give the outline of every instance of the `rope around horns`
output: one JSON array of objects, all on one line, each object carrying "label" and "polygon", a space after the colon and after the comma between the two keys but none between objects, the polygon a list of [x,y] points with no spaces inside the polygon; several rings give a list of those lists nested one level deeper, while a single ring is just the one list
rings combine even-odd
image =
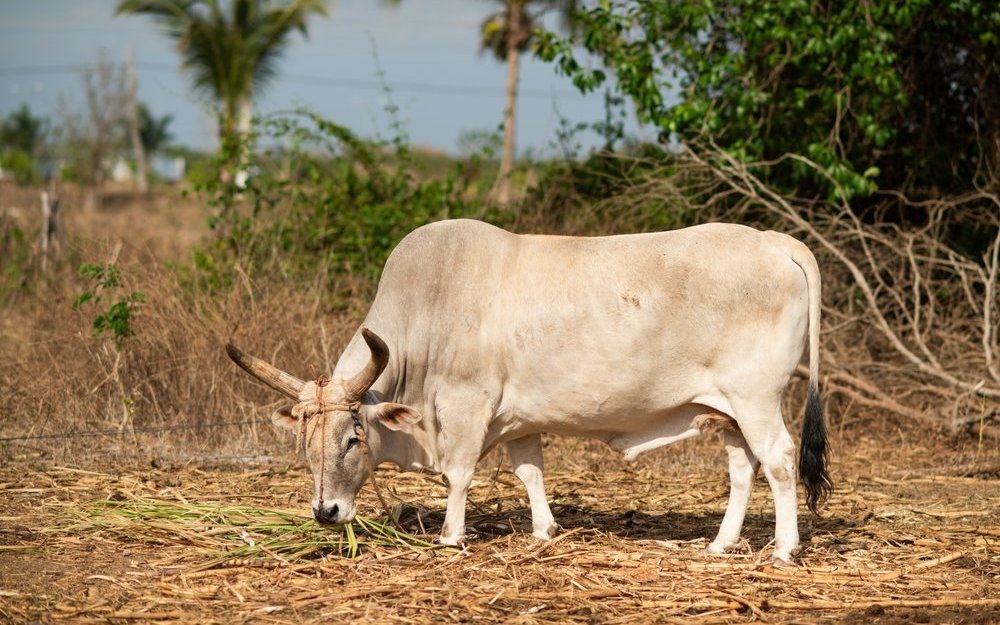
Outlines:
[{"label": "rope around horns", "polygon": [[325,388],[331,380],[325,376],[321,376],[315,380],[317,389],[316,397],[313,401],[300,402],[294,405],[291,411],[292,416],[298,419],[301,424],[297,433],[296,447],[302,449],[304,456],[307,451],[306,431],[308,419],[312,417],[323,417],[323,422],[319,424],[321,440],[321,455],[319,499],[320,509],[323,505],[323,495],[325,475],[325,448],[326,438],[325,434],[326,416],[333,412],[349,412],[354,423],[354,430],[369,470],[370,480],[387,518],[395,524],[391,511],[382,494],[375,476],[375,468],[372,464],[367,434],[361,422],[359,413],[361,402],[357,401],[349,403],[327,403],[325,399]]}]

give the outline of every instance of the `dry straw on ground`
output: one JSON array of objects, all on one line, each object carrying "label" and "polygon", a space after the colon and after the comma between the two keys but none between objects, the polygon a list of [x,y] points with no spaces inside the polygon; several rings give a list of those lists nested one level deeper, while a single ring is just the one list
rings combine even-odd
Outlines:
[{"label": "dry straw on ground", "polygon": [[[548,484],[554,511],[565,531],[545,544],[532,538],[524,493],[516,479],[487,458],[471,491],[468,546],[463,551],[429,546],[442,521],[444,490],[434,476],[379,471],[380,482],[404,529],[417,536],[385,537],[359,531],[360,554],[346,558],[345,536],[307,522],[309,477],[303,469],[234,470],[186,467],[121,472],[12,464],[0,469],[3,502],[0,556],[0,615],[14,622],[296,623],[317,620],[405,623],[453,622],[582,623],[691,622],[993,622],[1000,619],[1000,488],[992,472],[998,453],[899,443],[894,458],[883,453],[886,440],[838,440],[838,490],[823,518],[802,517],[804,547],[798,567],[776,569],[767,563],[773,519],[767,487],[760,483],[749,511],[744,550],[721,560],[700,553],[723,513],[727,484],[717,441],[707,440],[664,451],[629,467],[599,444],[563,439],[550,440]],[[378,518],[383,512],[369,485],[360,495],[362,514]]]}]

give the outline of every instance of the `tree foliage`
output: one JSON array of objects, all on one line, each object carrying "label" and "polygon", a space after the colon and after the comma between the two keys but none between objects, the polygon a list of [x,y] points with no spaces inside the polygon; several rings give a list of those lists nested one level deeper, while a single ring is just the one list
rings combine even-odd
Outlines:
[{"label": "tree foliage", "polygon": [[[562,31],[572,33],[574,28],[574,18],[579,9],[579,0],[500,0],[501,7],[496,11],[488,15],[480,24],[480,48],[482,52],[488,51],[499,61],[506,62],[510,48],[514,47],[522,52],[527,51],[535,38],[544,32],[543,17],[548,12],[556,12]],[[520,10],[514,11],[514,4]],[[512,18],[516,13],[516,21]]]},{"label": "tree foliage", "polygon": [[145,103],[138,103],[138,120],[140,141],[148,154],[153,154],[167,147],[173,138],[168,127],[173,120],[173,115],[168,114],[161,117],[156,117]]},{"label": "tree foliage", "polygon": [[47,130],[47,121],[33,116],[27,104],[22,104],[18,109],[10,113],[0,124],[0,169],[7,175],[11,175],[18,185],[34,184],[38,179],[36,160],[44,143]]},{"label": "tree foliage", "polygon": [[46,128],[45,120],[33,116],[27,104],[23,102],[20,107],[8,115],[0,125],[0,150],[18,150],[29,155],[36,154],[44,139]]},{"label": "tree foliage", "polygon": [[[578,16],[583,46],[613,72],[616,88],[632,100],[641,119],[661,129],[661,137],[682,141],[709,140],[743,160],[770,160],[792,152],[820,164],[820,172],[786,162],[771,171],[784,188],[811,194],[829,193],[861,198],[882,187],[917,195],[963,191],[987,169],[1000,164],[1000,4],[986,0],[874,0],[865,3],[800,0],[757,2],[750,0],[667,0],[652,2],[602,0]],[[608,76],[577,58],[572,41],[545,33],[536,46],[541,57],[554,62],[584,92],[597,88]]]},{"label": "tree foliage", "polygon": [[289,35],[296,31],[307,35],[307,19],[313,15],[326,15],[327,0],[163,0],[120,0],[116,14],[149,14],[176,43],[183,60],[182,65],[190,74],[196,91],[222,105],[223,137],[235,134],[242,107],[247,107],[252,96],[266,86],[276,75],[278,62],[289,42]]}]

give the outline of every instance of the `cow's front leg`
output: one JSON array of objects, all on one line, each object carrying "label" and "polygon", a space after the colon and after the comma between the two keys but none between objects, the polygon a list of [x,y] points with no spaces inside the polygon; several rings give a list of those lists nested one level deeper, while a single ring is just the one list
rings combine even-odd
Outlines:
[{"label": "cow's front leg", "polygon": [[465,515],[468,492],[474,474],[475,464],[468,466],[458,466],[445,470],[444,474],[448,482],[448,488],[447,509],[441,535],[439,539],[439,544],[457,546],[462,542],[465,532]]},{"label": "cow's front leg", "polygon": [[443,451],[442,471],[448,482],[447,510],[439,542],[446,545],[460,545],[465,533],[465,514],[468,493],[477,463],[482,454],[487,422],[491,413],[490,405],[485,404],[479,391],[460,388],[452,388],[438,394],[436,410],[441,429],[439,435],[438,448]]},{"label": "cow's front leg", "polygon": [[531,510],[533,535],[543,540],[547,540],[555,536],[559,529],[548,505],[543,482],[543,459],[540,433],[516,439],[507,443],[507,448],[515,475],[521,480],[526,489]]}]

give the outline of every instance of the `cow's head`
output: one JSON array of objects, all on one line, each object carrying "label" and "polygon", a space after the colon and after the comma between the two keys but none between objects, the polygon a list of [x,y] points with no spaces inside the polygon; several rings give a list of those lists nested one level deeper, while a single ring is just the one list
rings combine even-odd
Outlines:
[{"label": "cow's head", "polygon": [[356,514],[355,498],[373,468],[372,446],[378,443],[370,437],[372,424],[379,423],[392,430],[400,430],[419,420],[420,416],[415,410],[401,404],[365,402],[367,392],[385,368],[389,358],[388,346],[375,334],[365,327],[361,333],[371,352],[371,357],[363,370],[350,379],[328,379],[323,377],[315,381],[305,382],[261,360],[244,353],[230,343],[226,351],[235,363],[253,376],[276,390],[296,399],[297,403],[283,407],[272,414],[272,422],[277,426],[295,433],[299,444],[305,451],[314,478],[313,513],[316,520],[324,525],[350,522]]}]

